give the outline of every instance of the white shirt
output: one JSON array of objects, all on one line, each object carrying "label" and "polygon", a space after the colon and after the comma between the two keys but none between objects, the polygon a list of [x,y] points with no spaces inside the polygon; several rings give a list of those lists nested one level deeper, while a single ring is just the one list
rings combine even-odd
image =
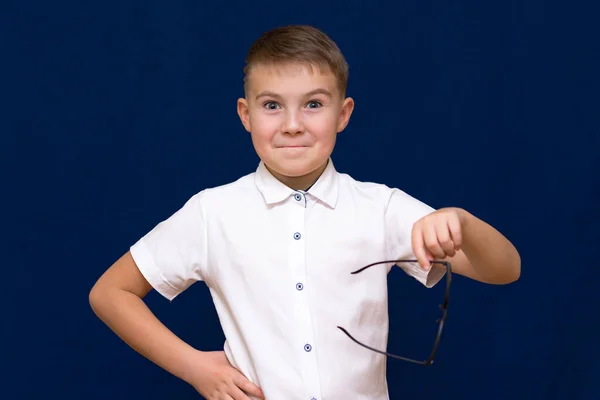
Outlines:
[{"label": "white shirt", "polygon": [[[399,190],[380,184],[360,182],[337,172],[330,159],[327,168],[308,192],[295,191],[275,179],[261,162],[256,171],[232,183],[199,192],[171,217],[159,224],[131,247],[131,253],[143,275],[160,294],[171,300],[197,281],[203,281],[209,287],[226,339],[224,350],[231,364],[262,389],[267,400],[388,400],[385,356],[363,348],[349,339],[337,326],[343,326],[357,339],[378,349],[386,350],[388,334],[387,274],[393,265],[379,265],[353,276],[351,272],[372,262],[395,259],[414,258],[411,247],[411,231],[414,223],[434,209]],[[416,265],[401,265],[405,272],[430,288],[443,277],[444,270],[433,269],[429,274]]]}]

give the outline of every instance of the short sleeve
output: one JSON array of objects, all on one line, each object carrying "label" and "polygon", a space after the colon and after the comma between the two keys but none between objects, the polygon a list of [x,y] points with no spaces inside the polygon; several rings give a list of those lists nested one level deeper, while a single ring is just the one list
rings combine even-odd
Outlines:
[{"label": "short sleeve", "polygon": [[[385,212],[385,228],[386,254],[389,260],[412,259],[416,259],[412,249],[412,242],[411,240],[412,228],[415,222],[434,211],[433,208],[400,190],[396,189],[389,189],[389,195]],[[431,288],[441,280],[445,274],[445,269],[433,266],[429,271],[425,271],[416,263],[398,263],[397,265],[401,268],[409,275],[421,282],[426,287]]]},{"label": "short sleeve", "polygon": [[154,289],[166,298],[172,300],[195,282],[205,280],[207,256],[207,231],[202,201],[202,191],[187,201],[180,209],[167,219],[161,222],[132,246],[130,251],[140,271]]}]

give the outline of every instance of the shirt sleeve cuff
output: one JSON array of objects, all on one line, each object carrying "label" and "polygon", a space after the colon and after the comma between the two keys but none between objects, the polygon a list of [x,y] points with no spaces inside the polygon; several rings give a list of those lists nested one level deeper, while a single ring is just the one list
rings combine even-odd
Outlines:
[{"label": "shirt sleeve cuff", "polygon": [[447,271],[445,267],[438,265],[433,265],[429,271],[423,271],[427,273],[426,278],[424,285],[428,288],[431,288],[437,284],[445,276]]},{"label": "shirt sleeve cuff", "polygon": [[142,240],[141,240],[130,247],[130,252],[138,268],[143,276],[157,292],[170,301],[171,301],[181,292],[168,282],[159,270]]},{"label": "shirt sleeve cuff", "polygon": [[446,268],[438,265],[433,265],[429,271],[426,271],[421,268],[418,263],[410,263],[407,265],[402,265],[401,268],[411,276],[421,283],[427,288],[432,288],[445,276],[446,272]]}]

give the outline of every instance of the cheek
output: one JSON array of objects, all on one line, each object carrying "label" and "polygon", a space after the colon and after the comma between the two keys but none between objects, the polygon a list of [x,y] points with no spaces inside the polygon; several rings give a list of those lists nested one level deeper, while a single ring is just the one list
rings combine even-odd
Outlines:
[{"label": "cheek", "polygon": [[320,115],[313,118],[310,117],[305,120],[305,125],[306,129],[321,140],[325,141],[334,140],[337,132],[337,120],[334,116],[328,115]]},{"label": "cheek", "polygon": [[250,118],[251,131],[256,140],[262,142],[270,141],[277,130],[278,124],[275,118],[261,114],[257,114],[251,115]]}]

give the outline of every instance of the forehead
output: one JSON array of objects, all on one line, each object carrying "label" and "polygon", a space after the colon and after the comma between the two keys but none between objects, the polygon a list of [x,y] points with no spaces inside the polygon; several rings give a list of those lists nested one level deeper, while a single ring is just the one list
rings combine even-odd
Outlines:
[{"label": "forehead", "polygon": [[299,94],[321,88],[326,89],[332,93],[336,92],[337,84],[335,75],[328,69],[320,68],[319,66],[296,64],[284,64],[270,65],[260,64],[251,68],[248,78],[247,90],[252,93],[258,93],[265,90],[271,91],[282,94]]}]

